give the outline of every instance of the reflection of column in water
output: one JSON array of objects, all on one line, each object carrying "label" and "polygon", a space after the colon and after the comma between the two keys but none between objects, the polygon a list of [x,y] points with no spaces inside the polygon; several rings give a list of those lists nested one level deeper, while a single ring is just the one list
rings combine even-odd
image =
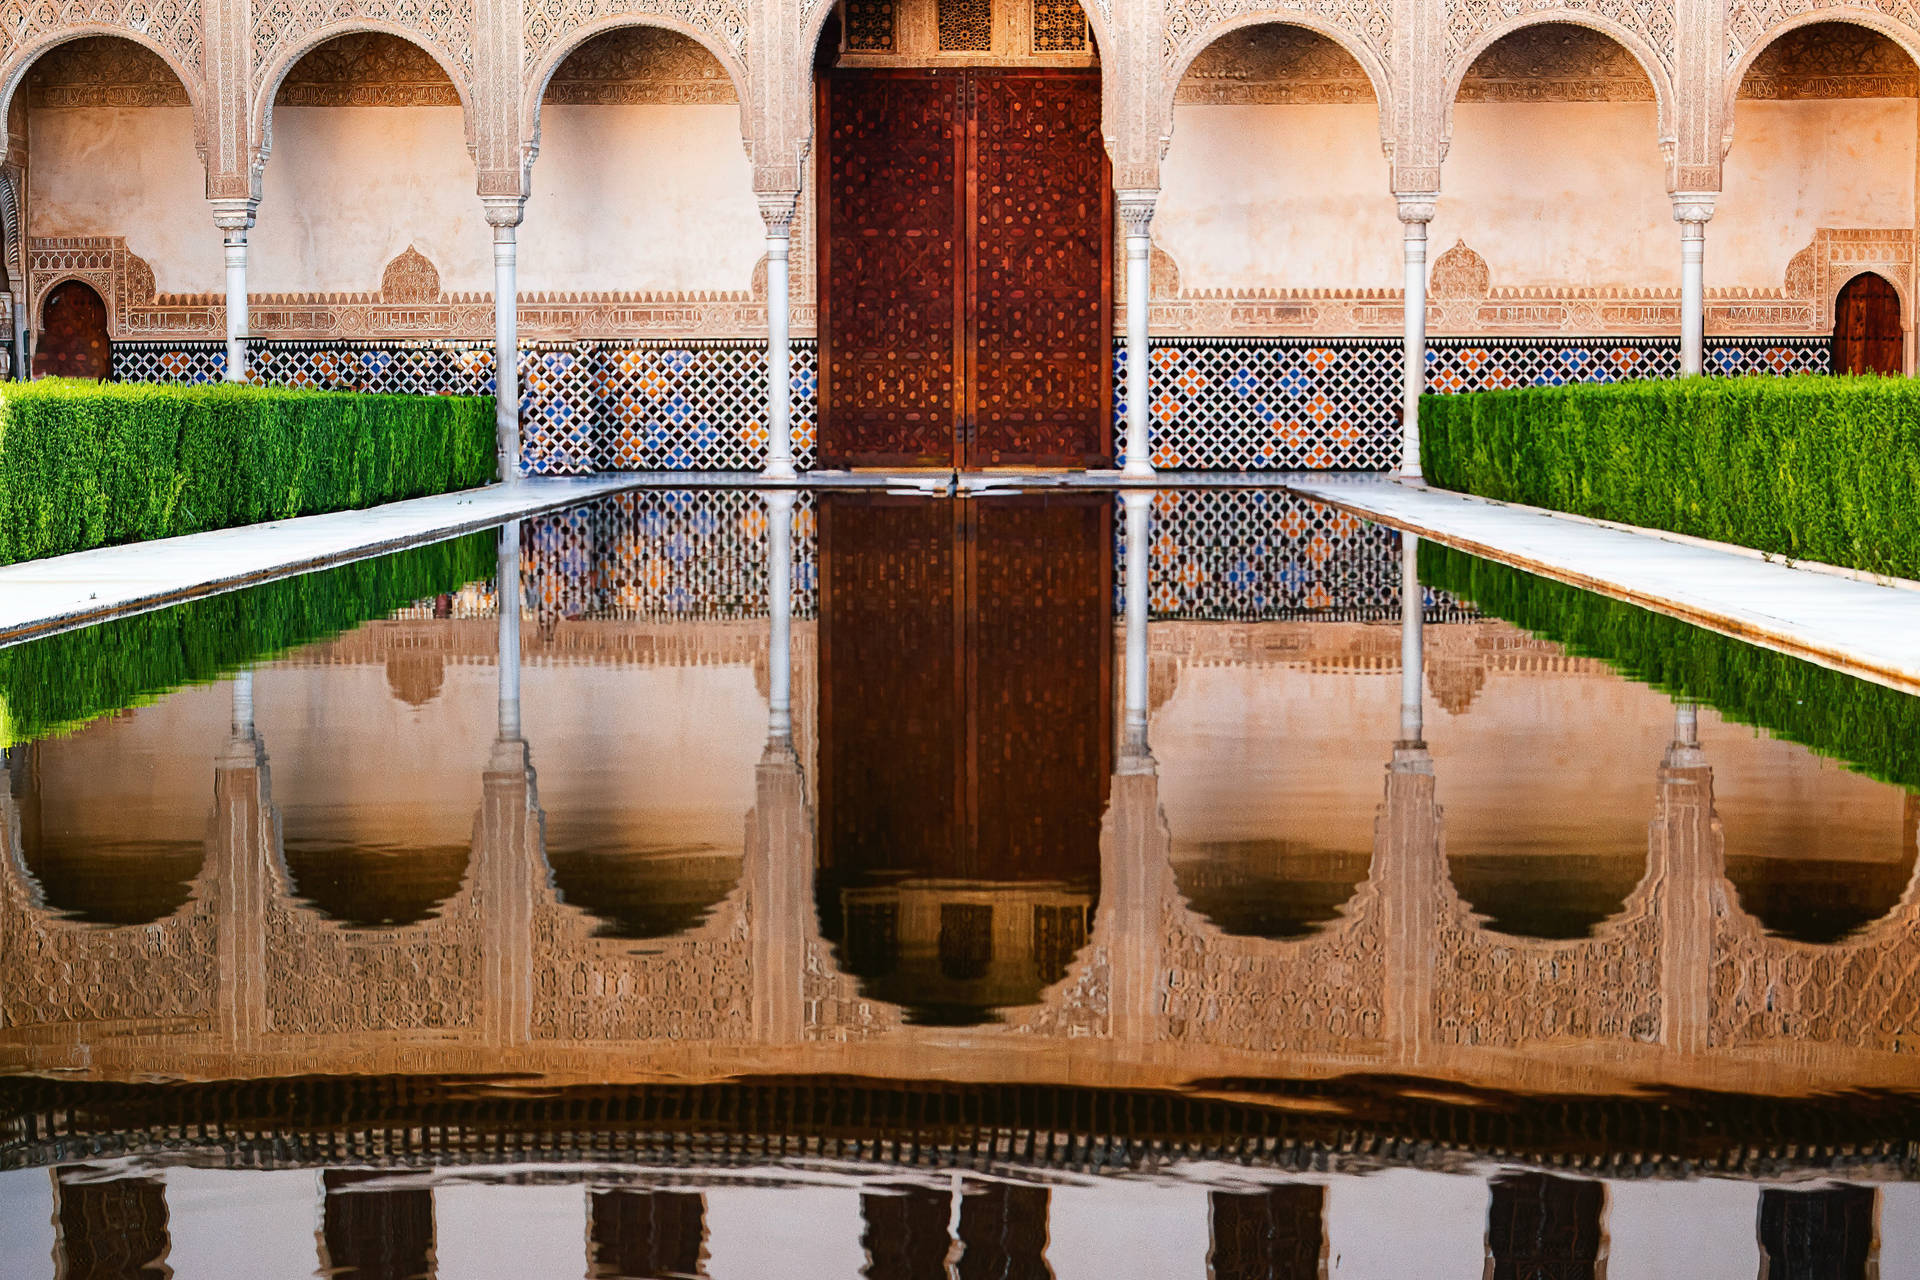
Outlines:
[{"label": "reflection of column in water", "polygon": [[249,670],[237,673],[233,678],[232,736],[235,741],[246,741],[254,737],[254,705],[253,672]]},{"label": "reflection of column in water", "polygon": [[784,742],[791,738],[791,656],[792,518],[797,495],[791,489],[764,493],[768,516],[768,599],[770,623],[769,651],[769,739]]},{"label": "reflection of column in water", "polygon": [[1149,550],[1152,494],[1141,490],[1122,494],[1126,523],[1124,580],[1124,707],[1121,771],[1150,757],[1147,735],[1149,692],[1148,661]]},{"label": "reflection of column in water", "polygon": [[1410,744],[1421,743],[1423,736],[1423,641],[1424,607],[1417,562],[1419,538],[1404,531],[1400,536],[1401,550],[1400,617],[1401,627],[1401,741]]},{"label": "reflection of column in water", "polygon": [[520,568],[520,521],[513,519],[499,529],[495,591],[499,630],[497,668],[499,709],[498,738],[502,742],[520,738],[520,633],[521,611]]}]

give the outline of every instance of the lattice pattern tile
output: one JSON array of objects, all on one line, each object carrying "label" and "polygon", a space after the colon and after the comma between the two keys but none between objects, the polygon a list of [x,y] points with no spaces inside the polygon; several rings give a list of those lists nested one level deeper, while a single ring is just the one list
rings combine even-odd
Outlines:
[{"label": "lattice pattern tile", "polygon": [[[583,617],[631,620],[720,620],[765,618],[768,610],[766,571],[767,512],[759,494],[740,490],[702,489],[640,492],[616,495],[560,512],[530,518],[524,526],[522,572],[527,599],[542,620]],[[816,524],[812,494],[801,494],[794,512],[794,616],[813,618],[817,601]]]}]

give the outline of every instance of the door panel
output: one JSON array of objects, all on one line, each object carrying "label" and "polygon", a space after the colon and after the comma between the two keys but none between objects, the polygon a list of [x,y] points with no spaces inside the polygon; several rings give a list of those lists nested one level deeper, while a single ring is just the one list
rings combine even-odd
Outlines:
[{"label": "door panel", "polygon": [[1111,456],[1111,180],[1099,130],[1100,96],[1097,71],[956,69],[952,70],[835,70],[823,80],[819,134],[828,141],[820,201],[820,459],[827,466],[1097,465]]},{"label": "door panel", "polygon": [[976,197],[973,224],[973,423],[968,452],[969,465],[1097,465],[1106,458],[1111,411],[1111,209],[1109,166],[1100,137],[1099,74],[1001,72],[980,75],[974,97]]},{"label": "door panel", "polygon": [[962,106],[965,78],[952,72],[835,71],[826,80],[820,135],[826,139],[826,179],[821,183],[820,222],[821,464],[826,466],[951,465],[955,460],[954,407],[961,388],[960,271],[965,130]]},{"label": "door panel", "polygon": [[1833,359],[1835,373],[1876,373],[1896,375],[1902,372],[1904,346],[1898,295],[1892,285],[1882,276],[1868,271],[1849,281],[1837,296]]}]

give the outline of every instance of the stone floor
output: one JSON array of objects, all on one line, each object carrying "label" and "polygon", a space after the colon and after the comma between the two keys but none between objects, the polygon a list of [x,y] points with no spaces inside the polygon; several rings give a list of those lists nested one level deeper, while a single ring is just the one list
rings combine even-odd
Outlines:
[{"label": "stone floor", "polygon": [[[1157,476],[1155,487],[1279,486],[1331,503],[1354,513],[1562,581],[1683,617],[1702,626],[1906,690],[1920,693],[1920,590],[1798,568],[1745,551],[1393,482],[1383,476],[1267,475]],[[445,537],[626,489],[670,485],[677,488],[754,485],[759,477],[721,474],[633,473],[582,478],[546,478],[382,506],[86,552],[0,568],[0,644]],[[1114,487],[1115,473],[1023,473],[959,477],[938,472],[897,475],[825,474],[800,481],[814,487],[861,487],[939,493],[955,488],[972,493],[1055,487]]]}]

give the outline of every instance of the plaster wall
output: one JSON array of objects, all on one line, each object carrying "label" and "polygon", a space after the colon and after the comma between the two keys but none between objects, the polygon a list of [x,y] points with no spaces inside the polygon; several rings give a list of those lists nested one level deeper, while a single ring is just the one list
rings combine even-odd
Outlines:
[{"label": "plaster wall", "polygon": [[542,110],[542,141],[520,238],[520,283],[524,292],[745,290],[764,251],[765,229],[753,192],[751,168],[741,140],[739,107],[732,105],[549,105]]},{"label": "plaster wall", "polygon": [[151,264],[160,293],[203,293],[224,289],[223,250],[205,195],[205,173],[195,153],[191,108],[181,107],[34,109],[28,113],[30,169],[27,218],[29,236],[124,236],[129,250]]},{"label": "plaster wall", "polygon": [[1891,98],[1824,101],[1741,100],[1735,105],[1733,144],[1725,162],[1722,194],[1708,228],[1705,273],[1708,287],[1778,287],[1792,254],[1810,242],[1817,227],[1913,227],[1916,174],[1916,100]]}]

